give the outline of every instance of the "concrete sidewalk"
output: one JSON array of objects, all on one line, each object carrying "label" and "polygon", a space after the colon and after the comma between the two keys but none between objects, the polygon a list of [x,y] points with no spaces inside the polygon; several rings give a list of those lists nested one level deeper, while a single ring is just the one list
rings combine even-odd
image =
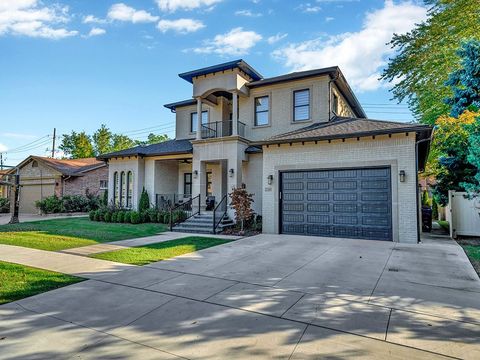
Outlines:
[{"label": "concrete sidewalk", "polygon": [[207,234],[182,233],[180,232],[165,232],[160,234],[153,236],[117,241],[86,246],[62,250],[60,252],[69,254],[85,256],[98,253],[107,252],[124,249],[126,248],[142,246],[157,243],[168,241],[191,236],[237,240],[242,237],[236,236],[231,236]]},{"label": "concrete sidewalk", "polygon": [[124,264],[103,260],[67,254],[22,247],[0,244],[0,260],[4,261],[62,273],[81,277],[89,279],[94,279],[101,275],[114,274],[127,269],[135,268],[137,266]]}]

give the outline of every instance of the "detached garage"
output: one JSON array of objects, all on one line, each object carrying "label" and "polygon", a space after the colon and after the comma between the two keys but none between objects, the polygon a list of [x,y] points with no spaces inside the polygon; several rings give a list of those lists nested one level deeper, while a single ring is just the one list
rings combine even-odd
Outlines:
[{"label": "detached garage", "polygon": [[427,157],[432,130],[430,126],[352,118],[337,118],[329,123],[312,125],[302,129],[277,136],[262,142],[264,183],[262,212],[264,232],[303,235],[376,240],[415,243],[419,240],[419,210],[417,180],[417,172],[423,169]]}]

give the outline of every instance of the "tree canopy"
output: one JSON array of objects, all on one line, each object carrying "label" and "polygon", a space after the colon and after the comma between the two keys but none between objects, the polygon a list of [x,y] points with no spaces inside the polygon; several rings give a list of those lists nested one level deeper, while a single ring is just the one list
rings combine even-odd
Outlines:
[{"label": "tree canopy", "polygon": [[464,41],[472,39],[480,39],[480,0],[425,0],[426,5],[429,6],[428,17],[425,21],[419,24],[410,32],[406,34],[395,34],[390,44],[396,51],[396,56],[390,60],[382,75],[382,79],[395,83],[392,90],[395,99],[400,102],[407,101],[411,109],[419,121],[433,125],[439,116],[448,114],[450,110],[449,105],[445,103],[444,99],[452,96],[452,91],[445,83],[452,72],[457,70],[461,67],[460,56],[457,52],[459,45]]},{"label": "tree canopy", "polygon": [[147,145],[162,142],[168,140],[168,136],[164,134],[158,134],[150,133],[145,141],[131,139],[131,138],[125,135],[112,133],[108,127],[103,123],[100,128],[91,136],[87,134],[83,131],[79,133],[73,131],[69,134],[63,134],[61,144],[59,147],[64,153],[67,158],[83,158],[92,157],[111,152],[118,151],[133,147],[139,145]]}]

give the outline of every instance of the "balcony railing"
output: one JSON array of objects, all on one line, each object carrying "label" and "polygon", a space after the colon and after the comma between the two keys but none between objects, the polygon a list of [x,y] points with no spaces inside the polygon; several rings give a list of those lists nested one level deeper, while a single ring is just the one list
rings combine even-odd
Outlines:
[{"label": "balcony railing", "polygon": [[[233,120],[224,120],[226,121],[212,122],[202,125],[202,138],[218,138],[227,136],[231,136],[233,133]],[[245,124],[239,121],[238,122],[238,135],[245,138]]]}]

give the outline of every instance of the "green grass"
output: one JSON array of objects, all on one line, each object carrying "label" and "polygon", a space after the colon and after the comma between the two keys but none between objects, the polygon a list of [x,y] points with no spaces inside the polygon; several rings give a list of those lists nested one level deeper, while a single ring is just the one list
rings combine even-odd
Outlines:
[{"label": "green grass", "polygon": [[83,281],[84,279],[54,272],[42,270],[21,265],[0,261],[0,304],[11,302],[27,297],[68,285]]},{"label": "green grass", "polygon": [[135,238],[151,236],[167,230],[166,225],[149,223],[136,225],[115,223],[94,222],[85,217],[79,218],[70,218],[56,219],[5,225],[0,226],[0,244],[15,245],[44,250],[55,251],[101,243]]},{"label": "green grass", "polygon": [[232,240],[205,237],[192,236],[143,246],[91,255],[91,257],[123,263],[138,265],[144,265],[163,260],[184,254],[227,243]]},{"label": "green grass", "polygon": [[449,222],[444,220],[438,220],[437,222],[440,226],[441,227],[448,232],[449,232]]},{"label": "green grass", "polygon": [[478,245],[462,245],[462,246],[474,268],[479,275],[480,277],[480,244],[476,244]]}]

